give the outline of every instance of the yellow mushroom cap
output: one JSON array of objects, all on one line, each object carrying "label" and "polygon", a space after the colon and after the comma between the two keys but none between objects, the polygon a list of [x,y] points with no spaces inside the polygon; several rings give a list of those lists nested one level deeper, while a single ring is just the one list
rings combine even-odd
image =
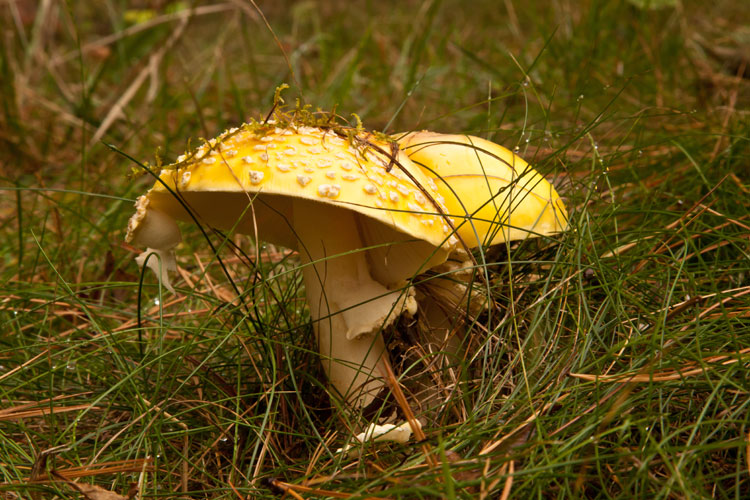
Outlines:
[{"label": "yellow mushroom cap", "polygon": [[[177,193],[203,223],[221,229],[234,229],[244,234],[258,235],[259,239],[296,249],[297,242],[290,224],[293,199],[308,201],[310,211],[321,202],[361,213],[359,225],[364,244],[368,246],[396,243],[419,249],[420,259],[430,259],[418,266],[439,264],[456,244],[452,231],[441,214],[447,211],[441,194],[437,192],[435,183],[401,151],[396,159],[411,175],[413,179],[390,161],[391,144],[367,134],[353,140],[329,130],[306,126],[284,128],[260,127],[256,124],[229,130],[178,159],[177,163],[163,170],[154,186],[147,194],[149,209],[162,212],[177,220],[190,221],[191,217],[170,191]],[[408,278],[414,271],[414,263],[407,263],[400,269],[396,259],[392,258],[388,265],[393,269],[383,274],[382,279],[389,283]],[[138,241],[138,224],[131,219],[127,239],[150,246],[149,241]],[[388,260],[384,250],[371,250],[375,260]],[[336,220],[321,220],[320,224],[336,225]]]},{"label": "yellow mushroom cap", "polygon": [[454,218],[458,234],[469,247],[498,244],[506,241],[551,234],[564,230],[567,226],[567,212],[562,200],[552,185],[521,158],[505,148],[482,138],[465,135],[452,135],[423,131],[398,136],[399,147],[432,178],[443,196],[450,215]]}]

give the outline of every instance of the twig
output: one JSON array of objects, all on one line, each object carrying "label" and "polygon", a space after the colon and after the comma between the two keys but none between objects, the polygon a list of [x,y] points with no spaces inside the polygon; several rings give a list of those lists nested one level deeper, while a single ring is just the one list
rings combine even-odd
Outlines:
[{"label": "twig", "polygon": [[115,121],[121,116],[125,107],[133,98],[146,79],[152,73],[152,68],[157,67],[168,50],[174,45],[184,32],[188,24],[190,18],[186,16],[180,19],[180,23],[164,44],[151,55],[148,61],[122,95],[110,109],[89,142],[89,148],[101,140]]},{"label": "twig", "polygon": [[[89,43],[80,48],[82,53],[86,53],[91,51],[114,43],[125,38],[147,30],[159,25],[177,20],[181,21],[189,18],[223,12],[236,9],[236,6],[231,3],[222,3],[214,5],[201,6],[155,17],[147,21],[133,25],[117,33],[111,34]],[[79,51],[75,50],[68,52],[49,61],[49,65],[52,67],[59,65],[72,59],[78,57]]]}]

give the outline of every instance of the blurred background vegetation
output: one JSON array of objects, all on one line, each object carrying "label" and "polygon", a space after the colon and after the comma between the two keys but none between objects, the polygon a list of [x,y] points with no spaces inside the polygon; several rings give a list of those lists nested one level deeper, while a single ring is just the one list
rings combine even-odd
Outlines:
[{"label": "blurred background vegetation", "polygon": [[[117,1],[5,0],[0,7],[0,495],[7,499],[104,494],[198,498],[274,498],[283,492],[308,498],[639,498],[750,497],[748,357],[750,353],[750,8],[739,0],[433,1]],[[226,251],[231,275],[255,309],[238,308],[233,291],[196,231],[177,252],[182,272],[177,295],[162,295],[151,276],[140,276],[123,233],[134,199],[152,184],[135,162],[158,166],[224,129],[269,113],[275,88],[284,81],[292,87],[284,96],[349,117],[357,112],[367,128],[390,132],[421,129],[475,134],[514,149],[555,183],[571,210],[571,230],[552,241],[525,243],[488,252],[499,316],[484,325],[485,338],[447,411],[426,420],[427,446],[374,446],[353,461],[334,453],[352,434],[330,406],[315,353],[294,255],[265,245],[263,263]],[[254,242],[239,236],[232,239],[249,255]],[[269,286],[280,291],[281,301],[269,299]],[[427,448],[439,464],[424,459]]]}]

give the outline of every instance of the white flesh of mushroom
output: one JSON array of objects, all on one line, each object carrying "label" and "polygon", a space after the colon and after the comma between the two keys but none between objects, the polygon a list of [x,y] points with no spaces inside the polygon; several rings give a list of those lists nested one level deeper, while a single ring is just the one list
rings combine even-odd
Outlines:
[{"label": "white flesh of mushroom", "polygon": [[299,240],[298,248],[303,265],[303,275],[307,297],[324,368],[333,387],[356,409],[369,404],[385,385],[376,366],[386,354],[381,331],[405,310],[414,311],[416,307],[413,297],[402,291],[392,291],[372,278],[370,272],[354,213],[321,203],[313,211],[308,204],[295,202],[293,220],[294,229]]},{"label": "white flesh of mushroom", "polygon": [[[399,425],[391,424],[385,424],[381,425],[375,424],[370,424],[365,431],[355,436],[355,443],[347,444],[342,448],[337,449],[337,453],[347,453],[350,458],[358,456],[360,451],[357,445],[369,441],[377,442],[390,441],[402,444],[407,443],[411,437],[412,433],[412,428],[408,421]],[[414,424],[421,428],[420,422],[417,419]]]}]

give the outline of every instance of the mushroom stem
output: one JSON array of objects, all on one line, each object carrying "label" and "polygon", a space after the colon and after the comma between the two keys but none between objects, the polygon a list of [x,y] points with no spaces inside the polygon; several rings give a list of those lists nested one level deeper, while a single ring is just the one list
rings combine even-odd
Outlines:
[{"label": "mushroom stem", "polygon": [[405,307],[413,313],[416,307],[413,297],[400,291],[391,291],[371,277],[355,214],[329,205],[294,202],[293,223],[303,267],[303,277],[308,301],[323,365],[333,388],[355,409],[369,405],[385,385],[376,368],[378,361],[387,354],[381,332],[399,316]]}]

